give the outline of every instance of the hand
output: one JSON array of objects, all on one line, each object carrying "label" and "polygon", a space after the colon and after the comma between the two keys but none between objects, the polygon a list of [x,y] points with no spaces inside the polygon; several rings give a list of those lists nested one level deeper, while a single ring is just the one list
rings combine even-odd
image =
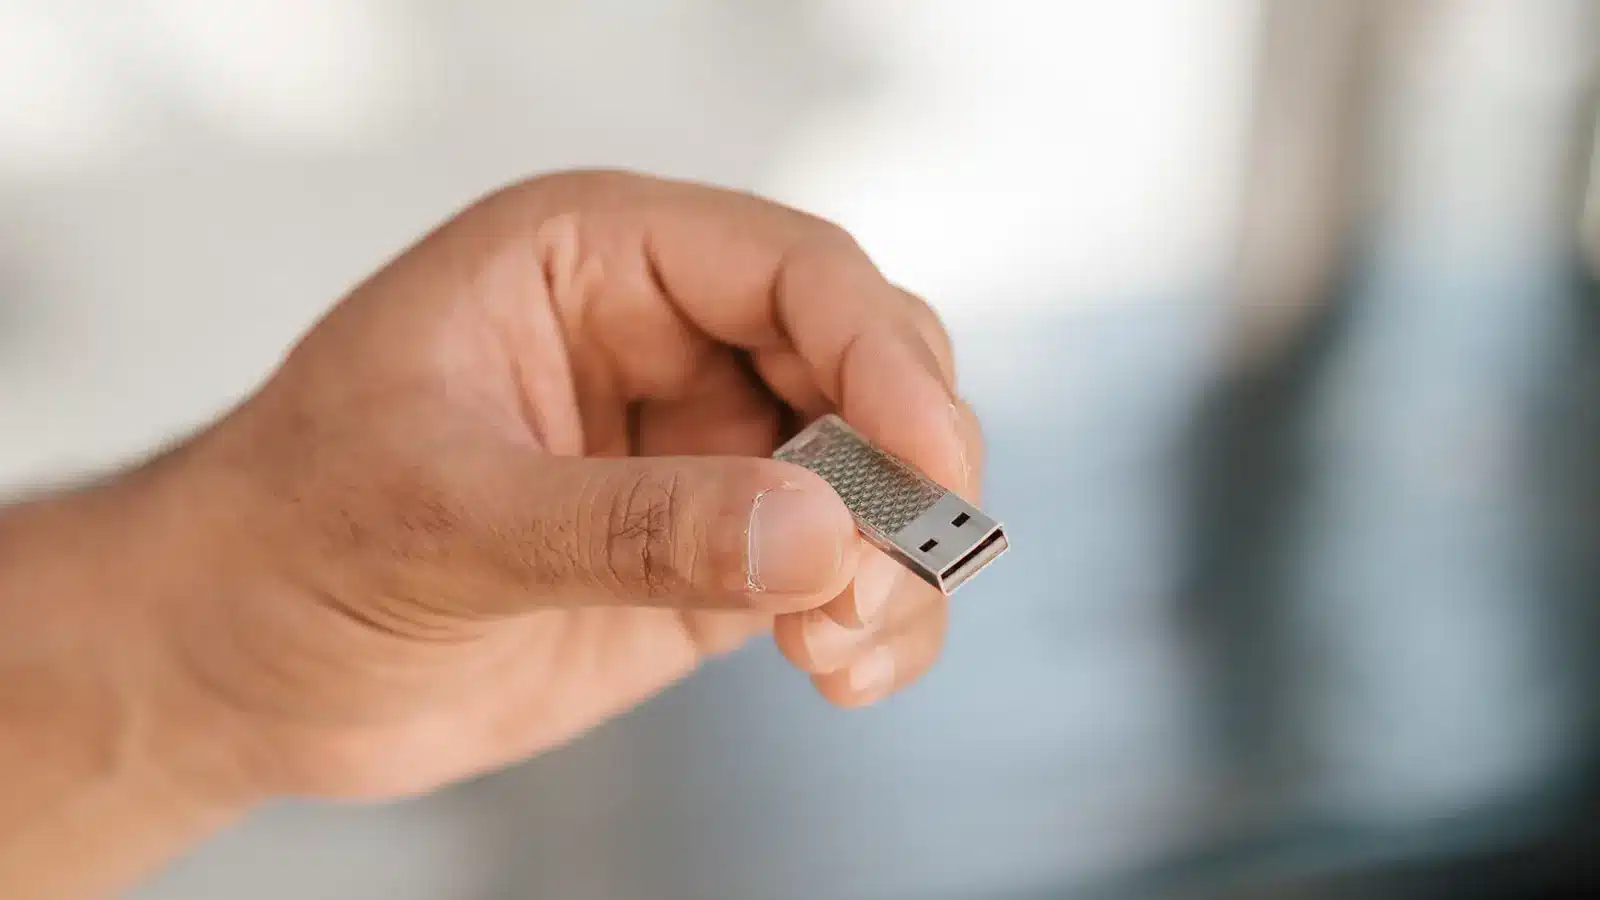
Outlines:
[{"label": "hand", "polygon": [[535,754],[623,710],[769,628],[783,652],[832,703],[867,705],[917,678],[936,658],[946,625],[945,599],[861,541],[844,506],[820,478],[767,457],[797,423],[831,410],[951,488],[972,495],[981,448],[975,419],[956,397],[948,339],[924,302],[888,283],[844,232],[815,218],[740,194],[619,174],[589,173],[544,177],[498,192],[467,210],[356,289],[303,340],[264,388],[230,416],[123,485],[173,566],[196,562],[183,590],[147,591],[136,620],[158,645],[151,690],[131,696],[148,734],[200,732],[211,756],[261,792],[371,798],[409,794]]}]

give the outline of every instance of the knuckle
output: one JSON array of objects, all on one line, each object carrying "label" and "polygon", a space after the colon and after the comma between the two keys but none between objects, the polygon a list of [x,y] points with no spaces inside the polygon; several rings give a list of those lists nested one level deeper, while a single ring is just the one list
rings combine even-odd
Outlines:
[{"label": "knuckle", "polygon": [[821,258],[857,257],[867,259],[865,251],[852,233],[836,222],[808,212],[788,207],[781,207],[796,220],[791,252],[794,256]]},{"label": "knuckle", "polygon": [[932,326],[940,332],[944,331],[942,321],[937,313],[924,297],[917,293],[908,289],[897,285],[896,289],[905,300],[915,319],[920,322]]},{"label": "knuckle", "polygon": [[684,489],[678,474],[663,476],[654,473],[640,473],[617,490],[607,510],[596,570],[607,584],[621,597],[659,599],[677,594],[693,580],[693,542],[680,541],[681,508]]},{"label": "knuckle", "polygon": [[865,258],[866,254],[856,237],[843,226],[831,220],[813,216],[811,220],[814,230],[813,240],[816,247],[823,251],[852,254]]}]

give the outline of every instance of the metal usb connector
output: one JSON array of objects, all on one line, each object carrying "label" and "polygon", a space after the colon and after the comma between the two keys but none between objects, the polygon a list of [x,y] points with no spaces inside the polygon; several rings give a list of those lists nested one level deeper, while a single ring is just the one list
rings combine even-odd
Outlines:
[{"label": "metal usb connector", "polygon": [[894,456],[878,448],[835,415],[825,416],[810,424],[775,453],[773,457],[811,469],[833,487],[852,514],[860,531],[871,543],[948,596],[1007,549],[1008,541],[1001,524]]}]

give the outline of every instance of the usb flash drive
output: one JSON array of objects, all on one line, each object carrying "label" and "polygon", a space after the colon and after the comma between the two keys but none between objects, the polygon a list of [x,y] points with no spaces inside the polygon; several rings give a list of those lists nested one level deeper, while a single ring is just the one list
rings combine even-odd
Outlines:
[{"label": "usb flash drive", "polygon": [[809,468],[832,486],[851,512],[860,531],[870,542],[927,582],[948,595],[1009,548],[1002,525],[893,455],[876,447],[836,415],[827,415],[813,422],[775,452],[774,458]]}]

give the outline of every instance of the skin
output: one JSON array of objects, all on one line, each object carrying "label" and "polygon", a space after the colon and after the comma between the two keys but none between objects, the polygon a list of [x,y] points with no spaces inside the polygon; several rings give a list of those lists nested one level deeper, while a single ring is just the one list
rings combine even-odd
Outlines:
[{"label": "skin", "polygon": [[946,601],[861,541],[837,496],[811,472],[766,458],[798,424],[830,410],[949,487],[975,499],[982,448],[975,419],[957,396],[948,339],[926,304],[887,281],[844,231],[808,215],[739,193],[600,171],[535,178],[482,199],[390,263],[331,310],[257,393],[212,426],[152,461],[95,486],[0,511],[0,896],[98,895],[125,886],[257,804],[283,795],[372,800],[409,796],[529,757],[575,737],[764,632],[832,704],[868,706],[917,679],[936,659],[947,623]]}]

